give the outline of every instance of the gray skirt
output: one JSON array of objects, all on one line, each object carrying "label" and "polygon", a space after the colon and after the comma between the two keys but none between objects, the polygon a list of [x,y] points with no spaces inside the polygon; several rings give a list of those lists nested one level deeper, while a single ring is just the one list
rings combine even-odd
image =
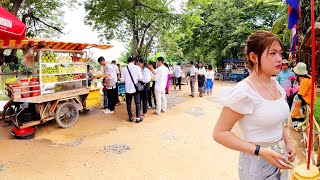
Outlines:
[{"label": "gray skirt", "polygon": [[[288,170],[283,170],[276,167],[266,161],[260,157],[253,155],[241,152],[240,154],[238,171],[239,173],[239,179],[242,180],[287,180],[288,178]],[[266,144],[258,144],[262,147],[273,149],[275,152],[283,154],[284,156],[288,156],[287,155],[285,148],[285,144],[283,140],[274,143]]]}]

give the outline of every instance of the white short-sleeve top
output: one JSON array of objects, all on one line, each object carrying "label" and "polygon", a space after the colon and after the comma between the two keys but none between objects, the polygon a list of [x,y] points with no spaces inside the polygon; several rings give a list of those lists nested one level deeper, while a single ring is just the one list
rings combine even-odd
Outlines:
[{"label": "white short-sleeve top", "polygon": [[[283,137],[282,133],[283,123],[288,117],[289,113],[289,107],[285,99],[286,95],[285,91],[281,87],[278,82],[274,81],[277,88],[281,93],[281,98],[276,100],[267,100],[260,96],[257,91],[245,82],[242,81],[233,87],[223,87],[218,93],[219,102],[224,106],[229,108],[236,112],[244,115],[238,122],[243,135],[243,139],[248,142],[255,143],[271,143],[279,141]],[[254,86],[247,78],[248,82]]]}]

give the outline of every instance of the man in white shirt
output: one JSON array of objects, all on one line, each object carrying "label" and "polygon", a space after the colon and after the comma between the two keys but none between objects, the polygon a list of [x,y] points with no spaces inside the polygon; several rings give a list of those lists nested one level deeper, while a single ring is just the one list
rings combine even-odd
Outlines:
[{"label": "man in white shirt", "polygon": [[111,64],[112,64],[114,70],[113,73],[115,74],[113,74],[115,82],[116,82],[116,93],[117,97],[116,98],[116,102],[115,102],[116,104],[120,103],[118,91],[118,78],[120,74],[120,71],[117,65],[115,60],[112,60]]},{"label": "man in white shirt", "polygon": [[140,92],[140,96],[142,103],[142,109],[143,113],[142,116],[145,117],[148,110],[148,96],[150,92],[150,85],[151,79],[153,75],[151,71],[148,68],[146,63],[143,59],[139,59],[138,63],[141,68],[142,76],[142,81],[144,84],[144,90]]},{"label": "man in white shirt", "polygon": [[104,110],[102,111],[106,114],[109,114],[114,113],[115,108],[116,96],[117,95],[116,86],[115,76],[114,69],[112,65],[107,63],[104,58],[103,56],[102,56],[98,58],[98,62],[103,68],[104,66],[104,74],[101,76],[99,77],[104,77],[104,84],[106,89],[106,93],[108,101],[108,107]]},{"label": "man in white shirt", "polygon": [[162,57],[158,57],[157,60],[157,69],[155,70],[152,68],[151,70],[155,76],[155,87],[156,105],[156,110],[155,114],[156,114],[160,115],[161,111],[166,112],[167,110],[167,102],[165,94],[165,90],[167,83],[168,79],[168,75],[169,71],[167,67],[164,66],[164,58]]},{"label": "man in white shirt", "polygon": [[194,97],[195,89],[196,75],[197,71],[194,65],[194,62],[192,61],[190,61],[190,82],[191,94],[188,96]]},{"label": "man in white shirt", "polygon": [[122,71],[122,79],[121,77],[122,82],[125,82],[126,100],[127,111],[128,113],[130,123],[134,120],[133,117],[131,110],[131,106],[132,98],[134,97],[136,109],[136,123],[143,121],[143,119],[140,115],[140,111],[141,107],[140,102],[140,92],[137,91],[135,85],[138,81],[142,81],[142,74],[141,69],[140,67],[135,65],[134,63],[135,59],[131,57],[129,58],[128,59],[128,66],[123,68]]},{"label": "man in white shirt", "polygon": [[181,90],[181,82],[182,72],[180,64],[181,65],[179,62],[175,68],[174,67],[174,71],[173,74],[174,72],[175,82],[174,88],[175,90],[177,85],[179,86],[179,90]]}]

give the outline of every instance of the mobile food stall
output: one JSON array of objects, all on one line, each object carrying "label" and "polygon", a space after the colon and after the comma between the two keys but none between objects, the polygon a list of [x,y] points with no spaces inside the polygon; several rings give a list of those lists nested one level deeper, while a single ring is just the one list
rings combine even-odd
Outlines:
[{"label": "mobile food stall", "polygon": [[100,91],[100,87],[88,87],[87,68],[88,58],[85,49],[91,47],[96,47],[102,49],[109,49],[113,45],[102,45],[79,43],[64,42],[45,40],[28,39],[30,40],[24,40],[19,44],[4,48],[20,48],[33,47],[33,62],[35,75],[30,79],[22,79],[16,82],[6,83],[6,89],[7,95],[11,98],[8,108],[3,112],[8,119],[16,126],[11,133],[14,137],[27,138],[33,137],[35,130],[34,126],[44,123],[48,121],[55,120],[60,127],[65,128],[73,126],[78,120],[80,110],[84,110],[97,105],[101,104]]}]

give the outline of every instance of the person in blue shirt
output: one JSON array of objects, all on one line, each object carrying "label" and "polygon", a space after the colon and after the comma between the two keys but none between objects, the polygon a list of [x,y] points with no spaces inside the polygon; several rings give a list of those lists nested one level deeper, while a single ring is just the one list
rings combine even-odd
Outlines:
[{"label": "person in blue shirt", "polygon": [[286,91],[287,95],[287,97],[290,96],[290,88],[292,87],[292,83],[289,77],[291,76],[295,76],[295,75],[289,68],[289,61],[285,59],[283,59],[282,62],[282,68],[281,72],[277,75],[276,79],[284,90]]}]

